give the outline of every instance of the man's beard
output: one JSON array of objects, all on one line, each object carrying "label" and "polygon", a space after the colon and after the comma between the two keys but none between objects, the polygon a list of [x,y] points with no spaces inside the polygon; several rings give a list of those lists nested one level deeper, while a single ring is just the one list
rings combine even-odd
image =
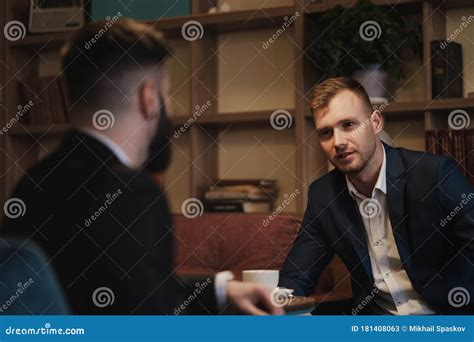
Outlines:
[{"label": "man's beard", "polygon": [[330,159],[333,166],[345,174],[350,177],[356,177],[364,172],[371,164],[375,154],[376,145],[368,147],[367,151],[354,151],[353,156],[354,160],[349,165],[345,165],[341,164],[336,160]]}]

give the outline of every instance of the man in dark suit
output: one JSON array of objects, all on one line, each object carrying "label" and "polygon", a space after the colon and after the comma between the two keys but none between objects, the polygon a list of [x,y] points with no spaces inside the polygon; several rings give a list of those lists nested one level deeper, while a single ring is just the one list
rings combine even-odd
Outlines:
[{"label": "man in dark suit", "polygon": [[231,272],[222,272],[217,275],[184,281],[173,274],[173,226],[164,192],[144,169],[147,159],[157,163],[160,155],[169,160],[163,150],[170,146],[158,143],[167,137],[170,125],[165,103],[169,95],[169,84],[163,63],[171,52],[164,42],[161,34],[149,26],[125,18],[111,24],[103,21],[90,24],[79,30],[63,49],[63,70],[68,82],[71,101],[70,121],[74,128],[64,139],[57,150],[29,170],[16,187],[11,198],[24,203],[23,216],[10,213],[7,205],[3,233],[9,235],[22,235],[39,243],[47,253],[64,289],[73,312],[79,314],[173,314],[187,312],[188,306],[200,308],[203,313],[216,313],[230,304],[240,311],[249,314],[282,313],[281,309],[272,307],[269,291],[264,287],[232,280]]},{"label": "man in dark suit", "polygon": [[373,111],[367,94],[360,84],[348,78],[337,78],[324,81],[312,90],[310,104],[313,113],[315,126],[322,150],[335,169],[311,184],[308,193],[308,203],[301,229],[282,267],[280,286],[294,289],[297,295],[311,294],[322,272],[336,253],[350,270],[353,296],[352,314],[429,314],[473,312],[474,276],[474,189],[460,172],[458,165],[449,158],[385,145],[379,140],[383,125],[380,111]]}]

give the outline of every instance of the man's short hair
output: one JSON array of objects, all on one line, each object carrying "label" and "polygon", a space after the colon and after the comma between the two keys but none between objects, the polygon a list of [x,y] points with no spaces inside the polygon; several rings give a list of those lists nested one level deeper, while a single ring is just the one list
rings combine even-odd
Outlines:
[{"label": "man's short hair", "polygon": [[331,100],[338,94],[343,91],[348,90],[357,95],[361,100],[366,110],[368,116],[372,111],[372,105],[369,97],[365,89],[360,83],[353,79],[345,77],[339,77],[335,78],[331,78],[327,79],[312,88],[310,95],[309,105],[313,114],[320,110],[327,108]]},{"label": "man's short hair", "polygon": [[62,68],[67,80],[72,106],[82,100],[92,106],[99,106],[105,101],[109,103],[115,101],[117,106],[125,98],[138,86],[140,80],[127,78],[127,73],[134,72],[138,74],[154,69],[158,69],[172,52],[166,43],[163,34],[149,25],[126,18],[122,18],[115,21],[103,20],[88,24],[77,31],[61,50]]}]

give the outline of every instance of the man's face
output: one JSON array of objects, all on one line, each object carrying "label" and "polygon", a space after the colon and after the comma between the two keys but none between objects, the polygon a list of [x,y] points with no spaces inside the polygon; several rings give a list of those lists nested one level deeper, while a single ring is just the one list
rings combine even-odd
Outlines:
[{"label": "man's face", "polygon": [[338,169],[347,174],[351,174],[358,173],[364,169],[374,154],[379,133],[381,129],[381,118],[379,112],[368,113],[361,99],[351,91],[345,90],[336,95],[329,103],[328,107],[317,111],[314,115],[314,120],[317,133],[321,146],[330,162]]}]

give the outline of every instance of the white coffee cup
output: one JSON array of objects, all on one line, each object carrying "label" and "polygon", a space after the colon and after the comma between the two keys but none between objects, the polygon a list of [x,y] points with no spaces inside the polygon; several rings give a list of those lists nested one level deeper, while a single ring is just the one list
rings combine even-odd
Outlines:
[{"label": "white coffee cup", "polygon": [[279,270],[243,270],[242,273],[242,280],[246,282],[256,283],[261,284],[266,286],[271,290],[275,289],[278,285],[279,279]]}]

